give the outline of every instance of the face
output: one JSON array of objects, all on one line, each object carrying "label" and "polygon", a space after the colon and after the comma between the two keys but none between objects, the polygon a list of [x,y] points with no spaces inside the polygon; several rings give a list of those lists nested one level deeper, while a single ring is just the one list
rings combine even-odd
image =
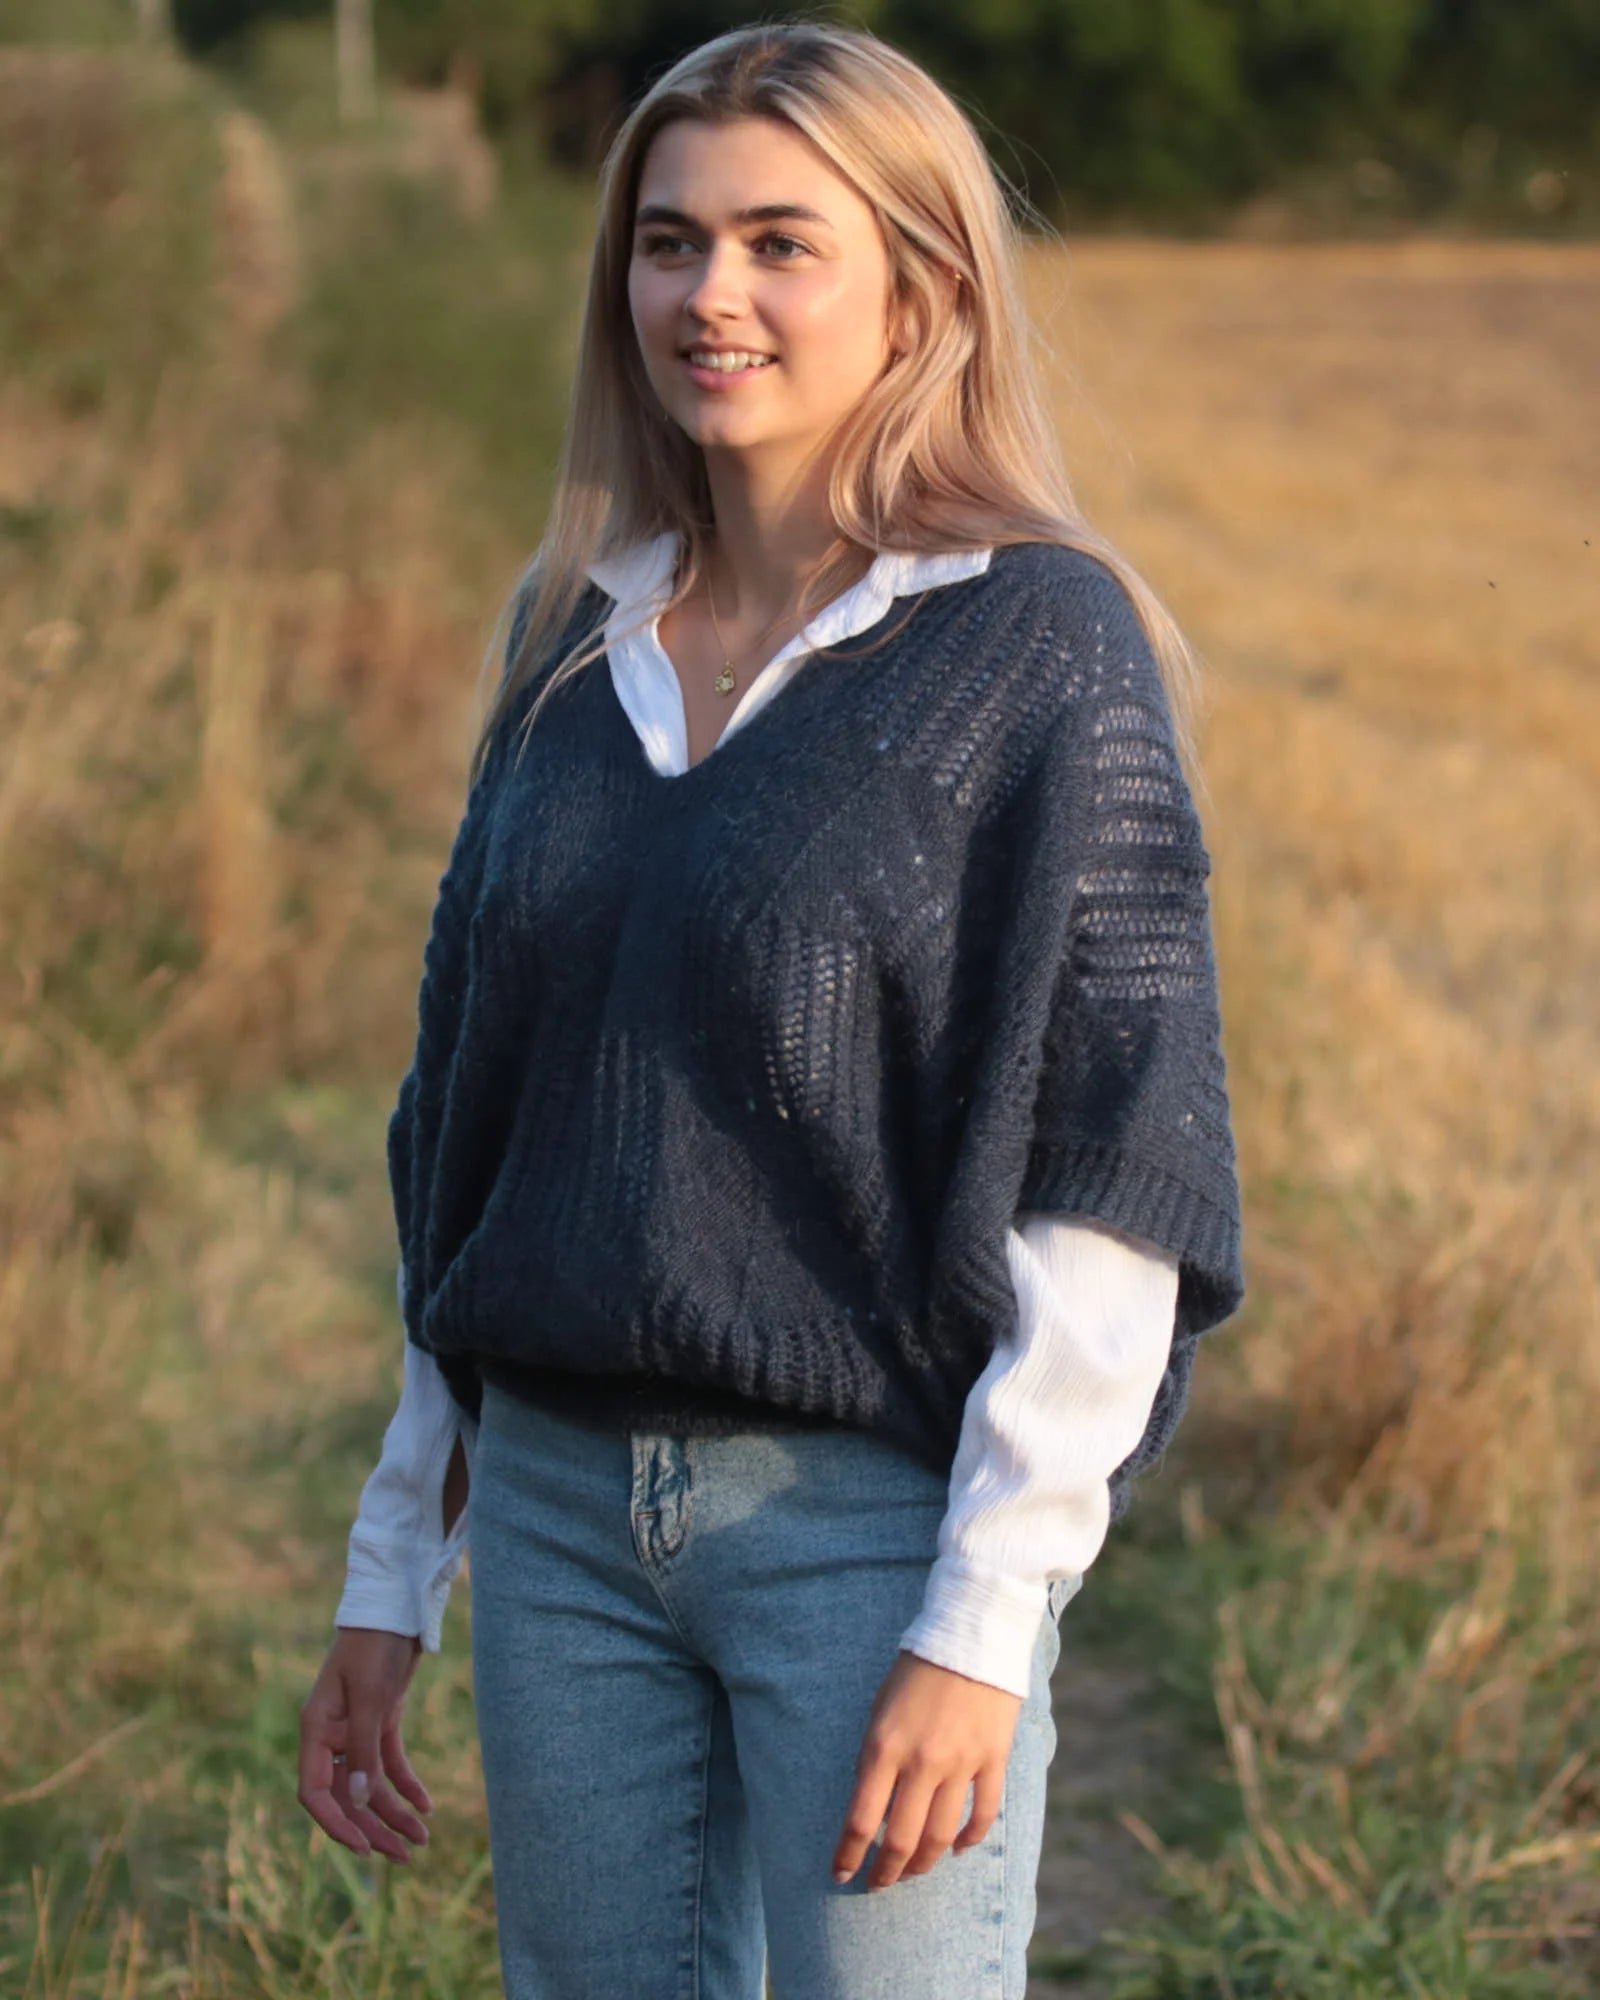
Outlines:
[{"label": "face", "polygon": [[[890,362],[888,254],[872,210],[806,138],[781,121],[752,117],[721,126],[683,118],[661,129],[649,148],[641,173],[629,274],[629,302],[644,365],[660,404],[688,435],[704,447],[807,455],[860,399]],[[701,343],[768,356],[764,365],[730,374],[697,367],[686,356]]]}]

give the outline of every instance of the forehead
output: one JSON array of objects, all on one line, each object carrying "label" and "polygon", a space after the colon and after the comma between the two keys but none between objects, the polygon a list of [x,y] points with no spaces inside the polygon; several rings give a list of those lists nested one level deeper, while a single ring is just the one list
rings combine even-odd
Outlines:
[{"label": "forehead", "polygon": [[809,139],[781,119],[744,118],[721,124],[690,118],[675,119],[656,134],[647,151],[640,174],[636,210],[652,204],[672,207],[711,227],[730,225],[739,209],[783,203],[812,207],[842,236],[874,223],[873,210]]}]

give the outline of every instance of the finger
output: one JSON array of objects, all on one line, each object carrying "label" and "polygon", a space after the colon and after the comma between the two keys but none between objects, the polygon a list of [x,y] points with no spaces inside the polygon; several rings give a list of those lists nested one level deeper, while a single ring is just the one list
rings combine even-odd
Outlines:
[{"label": "finger", "polygon": [[902,1871],[902,1876],[917,1876],[928,1873],[949,1850],[964,1818],[970,1778],[952,1776],[937,1786],[930,1801],[921,1836],[916,1849]]},{"label": "finger", "polygon": [[397,1862],[409,1865],[410,1851],[404,1842],[368,1805],[371,1781],[368,1771],[341,1766],[335,1775],[334,1796],[342,1803],[349,1818],[360,1830],[373,1850]]},{"label": "finger", "polygon": [[846,1815],[842,1833],[833,1858],[834,1881],[843,1883],[856,1873],[869,1846],[883,1822],[895,1784],[898,1767],[887,1753],[864,1750],[858,1768],[857,1782]]},{"label": "finger", "polygon": [[376,1771],[369,1776],[368,1810],[406,1840],[418,1846],[428,1846],[431,1837],[426,1821],[420,1818],[407,1804],[393,1784],[385,1753],[380,1746]]},{"label": "finger", "polygon": [[378,1725],[370,1713],[356,1713],[350,1733],[349,1761],[343,1772],[345,1793],[350,1800],[350,1815],[367,1834],[376,1850],[397,1861],[408,1865],[412,1857],[407,1839],[426,1845],[428,1838],[426,1826],[401,1800],[389,1782],[384,1766]]},{"label": "finger", "polygon": [[987,1836],[999,1811],[1003,1795],[1005,1768],[1003,1764],[993,1763],[981,1768],[974,1782],[974,1802],[970,1816],[952,1844],[952,1850],[958,1853],[982,1842]]},{"label": "finger", "polygon": [[930,1806],[938,1781],[934,1775],[912,1768],[902,1768],[888,1813],[883,1840],[868,1880],[869,1889],[887,1888],[897,1882],[920,1844]]},{"label": "finger", "polygon": [[433,1811],[433,1801],[425,1786],[410,1763],[404,1748],[400,1722],[397,1716],[386,1727],[380,1739],[383,1766],[396,1790],[424,1813]]},{"label": "finger", "polygon": [[[333,1838],[362,1856],[370,1852],[371,1842],[360,1826],[355,1823],[332,1788],[336,1769],[332,1761],[336,1746],[327,1733],[330,1725],[327,1717],[316,1711],[302,1711],[298,1801],[318,1825]],[[343,1724],[334,1731],[342,1738]]]}]

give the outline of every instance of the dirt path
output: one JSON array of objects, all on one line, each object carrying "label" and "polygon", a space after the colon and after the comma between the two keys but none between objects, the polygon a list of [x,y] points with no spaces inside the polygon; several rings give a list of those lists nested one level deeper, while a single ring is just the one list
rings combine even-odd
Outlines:
[{"label": "dirt path", "polygon": [[1081,2000],[1104,2000],[1110,1986],[1088,1963],[1106,1928],[1132,1928],[1163,1910],[1153,1859],[1115,1816],[1127,1808],[1143,1816],[1171,1765],[1172,1751],[1151,1680],[1108,1659],[1065,1650],[1051,1682],[1058,1746],[1050,1769],[1045,1836],[1038,1881],[1038,1913],[1030,1951],[1030,1992],[1079,1995]]}]

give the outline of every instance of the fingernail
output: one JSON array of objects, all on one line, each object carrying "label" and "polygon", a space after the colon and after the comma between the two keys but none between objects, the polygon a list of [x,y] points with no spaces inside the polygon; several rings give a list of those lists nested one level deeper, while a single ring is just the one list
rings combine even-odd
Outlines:
[{"label": "fingernail", "polygon": [[833,1879],[836,1884],[844,1884],[850,1880],[852,1871],[843,1867],[838,1867],[833,1870]]},{"label": "fingernail", "polygon": [[369,1792],[369,1779],[366,1771],[353,1771],[349,1779],[349,1789],[352,1803],[359,1807],[366,1806]]}]

